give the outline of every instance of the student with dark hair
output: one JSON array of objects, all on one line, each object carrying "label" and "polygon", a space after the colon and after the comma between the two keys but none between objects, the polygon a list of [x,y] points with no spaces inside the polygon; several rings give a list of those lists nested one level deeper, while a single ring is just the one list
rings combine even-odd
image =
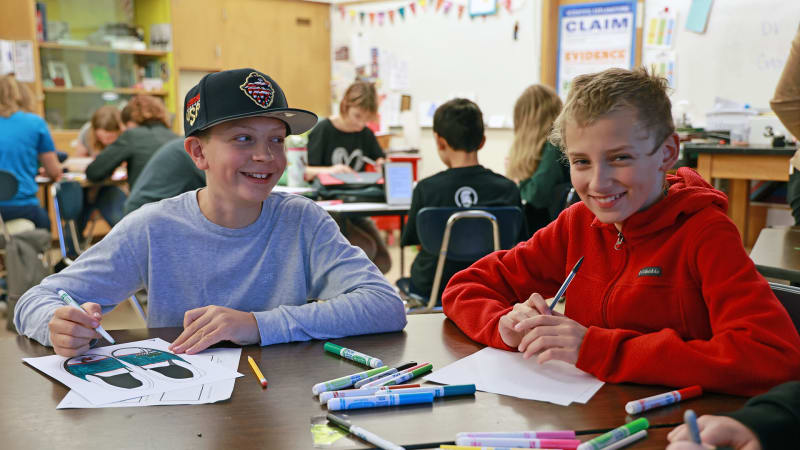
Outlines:
[{"label": "student with dark hair", "polygon": [[[484,146],[485,140],[482,112],[474,102],[466,99],[454,99],[441,105],[434,114],[433,129],[439,156],[448,169],[419,181],[412,194],[412,201],[402,239],[402,245],[420,245],[416,229],[416,216],[421,208],[430,207],[517,206],[521,206],[520,192],[514,182],[480,165],[477,152]],[[420,248],[411,268],[411,292],[424,297],[430,296],[437,262],[437,255],[431,254]],[[452,275],[470,264],[447,260],[445,265],[439,295]]]}]

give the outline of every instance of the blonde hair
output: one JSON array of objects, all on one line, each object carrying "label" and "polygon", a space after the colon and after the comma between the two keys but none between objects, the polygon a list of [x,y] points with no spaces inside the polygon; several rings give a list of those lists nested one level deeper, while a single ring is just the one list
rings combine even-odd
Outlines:
[{"label": "blonde hair", "polygon": [[20,92],[20,86],[16,79],[11,75],[0,76],[0,117],[9,117],[13,114],[21,109],[20,105],[22,101],[22,95]]},{"label": "blonde hair", "polygon": [[614,68],[597,73],[581,75],[574,79],[568,95],[565,107],[554,123],[553,130],[550,136],[550,142],[566,151],[568,144],[565,131],[568,122],[572,122],[582,128],[590,125],[605,115],[627,108],[632,108],[636,113],[638,122],[651,134],[655,136],[655,143],[661,143],[675,131],[671,110],[671,103],[667,93],[668,82],[665,78],[649,73],[644,67],[633,70]]},{"label": "blonde hair", "polygon": [[29,86],[23,83],[18,83],[20,95],[19,105],[21,110],[31,113],[36,113],[36,104],[33,93]]},{"label": "blonde hair", "polygon": [[541,159],[542,150],[552,126],[562,107],[562,102],[554,90],[545,85],[530,85],[517,100],[514,109],[514,140],[509,155],[508,171],[507,176],[512,179],[520,181],[529,178],[535,171]]},{"label": "blonde hair", "polygon": [[102,150],[106,147],[96,137],[95,131],[101,129],[112,132],[122,132],[122,124],[119,109],[115,106],[107,105],[99,108],[95,111],[91,118],[88,136],[88,142],[91,150],[98,151]]},{"label": "blonde hair", "polygon": [[168,114],[163,102],[157,97],[146,95],[137,95],[130,100],[126,106],[130,112],[130,120],[140,125],[144,125],[154,123],[160,123],[169,128]]},{"label": "blonde hair", "polygon": [[357,81],[348,87],[344,94],[339,106],[340,114],[344,115],[350,107],[357,107],[371,114],[375,114],[378,109],[377,93],[373,84],[363,81]]}]

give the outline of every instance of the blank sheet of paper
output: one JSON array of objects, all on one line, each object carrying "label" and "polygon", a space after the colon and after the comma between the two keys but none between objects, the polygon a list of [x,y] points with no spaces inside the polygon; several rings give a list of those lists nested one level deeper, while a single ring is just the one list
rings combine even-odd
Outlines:
[{"label": "blank sheet of paper", "polygon": [[521,353],[505,351],[487,347],[469,356],[455,362],[424,377],[429,381],[445,384],[475,384],[477,389],[481,391],[533,400],[545,401],[565,406],[574,401],[585,403],[605,384],[596,378],[578,369],[573,365],[558,361],[551,361],[541,365],[533,358],[524,360]]}]

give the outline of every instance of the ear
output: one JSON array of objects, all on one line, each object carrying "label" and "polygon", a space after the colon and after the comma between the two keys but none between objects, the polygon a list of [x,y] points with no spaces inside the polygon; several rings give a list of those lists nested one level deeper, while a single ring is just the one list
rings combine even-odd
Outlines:
[{"label": "ear", "polygon": [[447,147],[447,141],[436,133],[434,131],[434,136],[436,141],[437,149],[440,151],[444,151]]},{"label": "ear", "polygon": [[208,161],[205,154],[207,150],[205,141],[195,136],[189,136],[184,141],[184,148],[192,159],[199,170],[208,170],[209,166]]},{"label": "ear", "polygon": [[679,157],[679,137],[677,133],[673,132],[670,136],[668,136],[662,144],[662,162],[660,168],[665,172],[672,169],[675,165]]},{"label": "ear", "polygon": [[477,151],[481,149],[482,149],[485,144],[486,140],[486,138],[487,137],[483,136],[481,141],[476,150]]}]

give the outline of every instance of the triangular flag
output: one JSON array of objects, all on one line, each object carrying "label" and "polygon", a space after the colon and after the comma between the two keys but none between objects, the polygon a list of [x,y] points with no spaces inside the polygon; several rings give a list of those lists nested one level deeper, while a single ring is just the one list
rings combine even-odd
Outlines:
[{"label": "triangular flag", "polygon": [[403,7],[399,7],[398,10],[399,15],[401,19],[404,19],[405,17],[405,8]]},{"label": "triangular flag", "polygon": [[338,7],[341,14],[343,20],[345,17],[345,10],[344,6],[339,5],[341,6]]},{"label": "triangular flag", "polygon": [[389,10],[388,13],[389,19],[392,25],[393,23],[394,25],[394,10]]},{"label": "triangular flag", "polygon": [[437,8],[435,8],[437,12],[440,10],[443,3],[443,0],[437,0],[436,7]]},{"label": "triangular flag", "polygon": [[378,20],[379,26],[383,26],[385,14],[384,12],[379,12],[378,15]]},{"label": "triangular flag", "polygon": [[350,10],[349,12],[351,20],[351,21],[355,19],[356,13],[356,11],[354,10]]},{"label": "triangular flag", "polygon": [[374,25],[375,12],[370,12],[369,14],[370,24],[373,25]]},{"label": "triangular flag", "polygon": [[512,9],[512,0],[505,0],[505,4],[506,8],[508,11],[510,13]]},{"label": "triangular flag", "polygon": [[416,14],[416,4],[414,3],[410,3],[409,6],[412,12],[412,14]]},{"label": "triangular flag", "polygon": [[444,13],[446,16],[449,12],[452,6],[452,2],[448,1],[447,0],[444,4]]},{"label": "triangular flag", "polygon": [[363,25],[365,18],[366,13],[362,11],[362,12],[359,13],[360,17],[361,24]]},{"label": "triangular flag", "polygon": [[461,4],[462,5],[458,5],[458,19],[461,19],[464,11],[465,9],[465,5]]},{"label": "triangular flag", "polygon": [[426,0],[419,0],[420,7],[424,10],[426,10],[426,6],[427,2]]}]

